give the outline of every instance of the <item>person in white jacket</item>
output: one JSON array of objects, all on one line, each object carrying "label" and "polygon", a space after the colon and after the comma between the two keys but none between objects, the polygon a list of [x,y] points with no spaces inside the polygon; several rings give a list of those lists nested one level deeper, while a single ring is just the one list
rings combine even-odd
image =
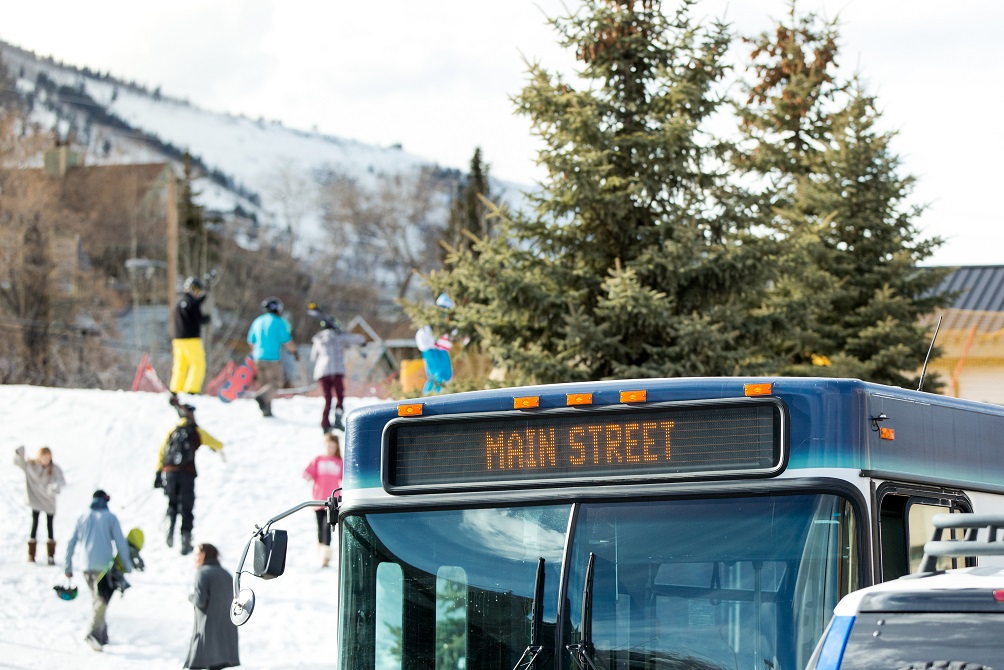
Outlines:
[{"label": "person in white jacket", "polygon": [[[333,427],[340,430],[345,430],[342,420],[343,410],[345,363],[345,349],[350,346],[363,344],[366,340],[362,335],[347,333],[342,331],[336,319],[326,315],[320,317],[320,330],[313,336],[310,357],[314,378],[319,384],[325,401],[322,414],[321,427],[326,434]],[[333,425],[330,419],[332,392],[335,396],[335,417]]]},{"label": "person in white jacket", "polygon": [[54,565],[55,549],[56,545],[53,532],[53,522],[56,509],[56,496],[66,484],[61,468],[53,462],[51,450],[47,447],[41,447],[34,458],[26,459],[24,446],[20,446],[15,450],[14,464],[25,472],[27,501],[32,511],[32,521],[28,546],[28,562],[35,562],[38,523],[41,513],[46,513],[47,543],[47,560],[49,565]]}]

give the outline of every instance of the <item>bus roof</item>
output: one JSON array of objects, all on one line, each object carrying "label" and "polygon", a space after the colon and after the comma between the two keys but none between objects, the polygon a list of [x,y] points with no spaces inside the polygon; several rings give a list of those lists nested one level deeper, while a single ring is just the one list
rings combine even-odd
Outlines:
[{"label": "bus roof", "polygon": [[[519,387],[434,396],[411,401],[382,403],[359,408],[352,413],[346,432],[345,483],[346,489],[380,487],[382,429],[390,421],[398,418],[399,404],[420,404],[422,417],[490,412],[515,412],[525,415],[568,406],[570,396],[590,394],[591,408],[622,405],[622,391],[644,391],[644,404],[746,398],[746,384],[770,384],[769,397],[781,400],[787,409],[789,452],[787,469],[814,468],[855,468],[884,478],[897,477],[913,481],[950,482],[964,488],[1004,492],[1004,407],[849,379],[757,377],[616,380]],[[515,409],[514,398],[536,397],[536,409]]]}]

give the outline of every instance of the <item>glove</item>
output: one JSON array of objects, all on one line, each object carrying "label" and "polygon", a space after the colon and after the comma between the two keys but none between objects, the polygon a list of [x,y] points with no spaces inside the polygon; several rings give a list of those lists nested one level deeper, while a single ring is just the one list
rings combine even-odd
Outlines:
[{"label": "glove", "polygon": [[162,471],[157,471],[155,475],[155,479],[154,486],[155,489],[162,488],[164,487],[163,479],[163,475]]}]

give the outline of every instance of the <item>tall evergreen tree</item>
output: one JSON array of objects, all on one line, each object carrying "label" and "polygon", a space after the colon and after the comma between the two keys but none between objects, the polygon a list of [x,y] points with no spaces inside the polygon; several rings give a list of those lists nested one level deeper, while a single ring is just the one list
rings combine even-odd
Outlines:
[{"label": "tall evergreen tree", "polygon": [[493,202],[497,204],[498,199],[492,197],[489,180],[489,166],[483,162],[480,148],[476,148],[470,163],[470,171],[459,185],[451,206],[442,252],[443,261],[450,252],[462,249],[470,249],[472,238],[483,238],[491,235],[492,221],[489,217],[489,203]]},{"label": "tall evergreen tree", "polygon": [[775,260],[787,271],[771,298],[770,307],[792,324],[774,343],[780,371],[788,374],[847,376],[902,386],[917,385],[911,374],[921,366],[929,344],[929,337],[917,320],[945,302],[946,297],[933,294],[945,272],[918,267],[942,242],[936,238],[923,240],[913,223],[922,208],[908,204],[915,178],[900,175],[901,163],[890,147],[895,133],[881,132],[876,125],[880,117],[874,101],[857,82],[841,82],[836,75],[838,28],[810,14],[800,16],[792,0],[786,22],[752,40],[752,58],[757,79],[750,87],[749,106],[739,109],[747,150],[738,164],[766,184],[758,200],[764,223],[779,234],[781,255]]},{"label": "tall evergreen tree", "polygon": [[196,203],[195,199],[198,194],[195,190],[193,184],[195,177],[191,155],[186,151],[183,156],[183,173],[179,185],[178,197],[179,219],[179,258],[182,274],[200,277],[207,271],[208,242],[204,208]]},{"label": "tall evergreen tree", "polygon": [[[587,0],[576,14],[552,20],[564,46],[574,49],[581,64],[580,86],[551,74],[537,63],[530,66],[529,83],[515,100],[545,144],[538,161],[548,170],[540,192],[532,197],[532,212],[499,217],[499,234],[449,256],[447,269],[426,278],[434,291],[447,290],[458,304],[447,317],[455,327],[479,340],[498,364],[509,370],[508,382],[583,380],[597,378],[736,374],[756,364],[756,323],[747,307],[756,302],[761,282],[757,239],[747,233],[745,216],[724,205],[730,196],[717,143],[704,132],[706,122],[721,104],[714,90],[726,71],[723,58],[730,39],[726,26],[717,23],[706,30],[693,24],[689,15],[693,2],[685,1],[674,17],[665,16],[656,0]],[[432,308],[409,304],[408,313],[418,322],[446,320]]]}]

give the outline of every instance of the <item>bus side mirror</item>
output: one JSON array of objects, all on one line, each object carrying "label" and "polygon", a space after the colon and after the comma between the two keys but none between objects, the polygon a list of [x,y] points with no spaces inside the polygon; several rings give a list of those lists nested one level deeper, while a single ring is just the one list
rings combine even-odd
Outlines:
[{"label": "bus side mirror", "polygon": [[338,493],[341,489],[335,489],[329,499],[304,502],[270,519],[263,527],[255,526],[255,530],[245,547],[233,579],[233,597],[230,614],[231,622],[237,626],[243,625],[250,617],[255,604],[255,598],[251,589],[240,589],[240,577],[244,570],[245,563],[252,546],[254,547],[252,573],[262,579],[272,579],[282,575],[284,571],[287,547],[287,532],[282,530],[269,530],[272,524],[302,509],[323,506],[328,507],[328,522],[334,526],[337,521]]},{"label": "bus side mirror", "polygon": [[272,579],[282,575],[284,571],[287,547],[287,532],[283,530],[271,530],[254,541],[253,574],[263,579]]}]

